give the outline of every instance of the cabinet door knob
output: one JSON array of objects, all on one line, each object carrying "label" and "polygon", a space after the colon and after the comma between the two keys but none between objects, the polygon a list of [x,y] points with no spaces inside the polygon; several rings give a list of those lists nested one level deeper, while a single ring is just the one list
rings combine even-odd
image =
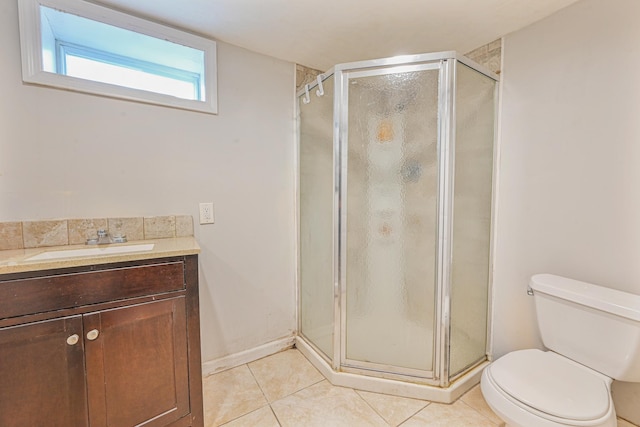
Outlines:
[{"label": "cabinet door knob", "polygon": [[94,330],[89,331],[86,336],[88,340],[92,341],[98,338],[99,334],[99,331],[96,329],[92,329]]},{"label": "cabinet door knob", "polygon": [[66,341],[68,345],[73,345],[77,344],[79,340],[79,336],[76,334],[72,334],[74,335],[69,336]]}]

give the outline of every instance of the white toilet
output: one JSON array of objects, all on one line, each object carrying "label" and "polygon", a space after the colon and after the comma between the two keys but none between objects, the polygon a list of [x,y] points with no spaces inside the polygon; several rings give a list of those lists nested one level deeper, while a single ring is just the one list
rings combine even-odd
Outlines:
[{"label": "white toilet", "polygon": [[487,403],[510,427],[548,427],[569,426],[616,427],[616,415],[610,391],[613,379],[630,382],[640,382],[640,296],[549,274],[538,274],[531,277],[530,288],[533,293],[538,324],[544,345],[549,351],[533,349],[514,351],[496,360],[484,370],[481,381],[481,389]]}]

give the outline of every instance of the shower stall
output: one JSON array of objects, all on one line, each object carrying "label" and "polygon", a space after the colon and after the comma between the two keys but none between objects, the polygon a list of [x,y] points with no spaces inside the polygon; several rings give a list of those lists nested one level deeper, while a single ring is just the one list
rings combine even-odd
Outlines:
[{"label": "shower stall", "polygon": [[415,55],[337,65],[298,93],[298,335],[297,346],[332,383],[360,389],[450,402],[475,383],[487,357],[495,127],[497,76],[470,60],[453,52]]}]

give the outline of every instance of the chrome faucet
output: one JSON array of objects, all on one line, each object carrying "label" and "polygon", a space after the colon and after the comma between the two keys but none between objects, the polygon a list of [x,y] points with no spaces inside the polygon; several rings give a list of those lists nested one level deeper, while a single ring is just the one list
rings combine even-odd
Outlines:
[{"label": "chrome faucet", "polygon": [[97,238],[90,238],[86,240],[86,245],[98,245],[114,243],[123,243],[127,242],[126,236],[124,235],[111,236],[107,230],[103,229],[97,229]]},{"label": "chrome faucet", "polygon": [[112,240],[107,230],[102,229],[98,229],[97,232],[97,244],[107,244],[112,243]]}]

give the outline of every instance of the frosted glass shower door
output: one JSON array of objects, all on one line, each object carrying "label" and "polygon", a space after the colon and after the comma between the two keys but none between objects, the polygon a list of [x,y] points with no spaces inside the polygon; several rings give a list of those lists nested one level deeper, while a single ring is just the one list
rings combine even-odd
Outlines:
[{"label": "frosted glass shower door", "polygon": [[344,261],[343,285],[346,289],[346,302],[343,313],[343,365],[357,368],[429,377],[433,373],[437,219],[437,158],[439,73],[440,65],[432,63],[403,67],[401,72],[385,69],[348,72],[343,88],[348,93],[347,112],[343,112],[343,119],[348,125],[342,163],[343,175],[346,167],[346,185],[343,189],[342,205],[347,207],[341,218],[346,222],[346,231],[343,235]]},{"label": "frosted glass shower door", "polygon": [[333,248],[334,188],[333,109],[333,99],[334,77],[330,76],[324,83],[325,96],[319,97],[314,96],[312,102],[306,104],[299,100],[300,122],[299,137],[299,232],[300,330],[303,336],[320,350],[329,359],[333,359],[334,302]]}]

